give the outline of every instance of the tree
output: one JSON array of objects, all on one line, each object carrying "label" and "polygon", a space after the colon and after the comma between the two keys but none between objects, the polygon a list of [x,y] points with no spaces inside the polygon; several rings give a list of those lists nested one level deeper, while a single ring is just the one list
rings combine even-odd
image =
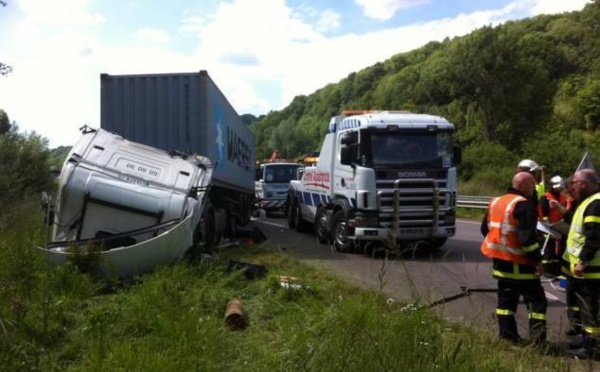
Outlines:
[{"label": "tree", "polygon": [[0,135],[2,135],[10,131],[11,125],[8,116],[4,110],[0,109]]},{"label": "tree", "polygon": [[42,191],[48,191],[53,187],[48,163],[49,153],[47,146],[47,140],[34,133],[19,133],[17,124],[13,124],[10,130],[0,136],[0,175],[0,203],[4,210],[16,205],[29,196],[38,195]]},{"label": "tree", "polygon": [[276,128],[271,135],[270,144],[272,149],[278,149],[283,158],[287,158],[294,157],[306,151],[308,146],[308,142],[306,134],[294,120],[288,119]]}]

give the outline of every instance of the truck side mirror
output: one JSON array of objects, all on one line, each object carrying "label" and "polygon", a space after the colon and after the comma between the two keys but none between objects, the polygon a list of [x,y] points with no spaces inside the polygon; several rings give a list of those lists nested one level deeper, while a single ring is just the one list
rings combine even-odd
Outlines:
[{"label": "truck side mirror", "polygon": [[298,167],[296,174],[296,178],[297,180],[301,180],[304,172],[304,168],[300,167],[299,169]]},{"label": "truck side mirror", "polygon": [[462,163],[462,148],[458,146],[454,145],[453,148],[453,153],[454,165],[456,166]]}]

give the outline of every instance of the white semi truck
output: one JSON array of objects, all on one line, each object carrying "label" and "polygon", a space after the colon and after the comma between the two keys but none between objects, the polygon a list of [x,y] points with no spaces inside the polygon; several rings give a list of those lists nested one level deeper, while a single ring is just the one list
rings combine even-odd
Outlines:
[{"label": "white semi truck", "polygon": [[158,266],[177,262],[187,254],[197,255],[201,239],[209,227],[202,218],[209,202],[208,197],[214,171],[214,164],[206,157],[197,155],[183,156],[131,141],[108,131],[83,127],[81,139],[73,146],[64,163],[58,182],[58,191],[55,203],[47,217],[52,222],[53,230],[49,242],[41,248],[50,264],[59,265],[71,260],[77,261],[89,253],[88,260],[97,258],[97,267],[93,268],[93,272],[104,278],[118,277],[129,278],[149,272]]},{"label": "white semi truck", "polygon": [[261,164],[257,167],[255,177],[256,203],[256,207],[265,211],[267,216],[274,212],[285,212],[289,183],[291,180],[296,178],[298,168],[302,167],[302,164],[284,161],[274,161]]},{"label": "white semi truck", "polygon": [[319,242],[325,244],[331,242],[338,251],[348,251],[356,245],[363,245],[367,242],[386,243],[390,238],[399,243],[424,241],[429,247],[438,248],[456,233],[455,210],[457,187],[457,177],[456,166],[461,160],[460,148],[453,146],[452,135],[455,127],[443,117],[397,111],[363,111],[353,110],[332,118],[322,145],[318,162],[313,166],[305,167],[297,179],[290,182],[288,193],[287,214],[289,226],[301,232],[313,226]]}]

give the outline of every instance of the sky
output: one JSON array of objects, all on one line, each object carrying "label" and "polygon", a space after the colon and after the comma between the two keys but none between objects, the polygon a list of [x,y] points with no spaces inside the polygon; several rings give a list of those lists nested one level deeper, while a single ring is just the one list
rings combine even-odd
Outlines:
[{"label": "sky", "polygon": [[[478,28],[542,14],[553,14],[582,9],[589,0],[231,0],[224,1],[210,0],[1,0],[0,5],[0,61],[13,67],[12,73],[0,77],[0,106],[23,132],[34,132],[48,139],[50,148],[73,145],[80,137],[79,128],[85,124],[95,128],[100,126],[100,74],[130,74],[195,72],[206,70],[239,114],[261,115],[285,108],[297,95],[308,95],[330,83],[337,83],[351,73],[383,61],[396,54],[410,51],[430,42],[467,34]],[[324,126],[330,118],[323,118]]]}]

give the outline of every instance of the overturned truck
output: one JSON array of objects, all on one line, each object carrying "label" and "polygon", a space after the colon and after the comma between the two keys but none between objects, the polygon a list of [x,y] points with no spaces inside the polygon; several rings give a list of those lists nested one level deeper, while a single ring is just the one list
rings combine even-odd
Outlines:
[{"label": "overturned truck", "polygon": [[160,265],[179,261],[187,254],[196,254],[207,234],[203,213],[207,202],[214,169],[213,163],[205,156],[176,154],[131,141],[105,130],[83,127],[82,137],[72,148],[65,161],[59,179],[58,191],[55,203],[49,205],[48,217],[53,226],[50,238],[45,247],[40,247],[49,262],[57,265],[84,257],[95,262],[94,272],[105,278],[130,278],[150,271]]}]

